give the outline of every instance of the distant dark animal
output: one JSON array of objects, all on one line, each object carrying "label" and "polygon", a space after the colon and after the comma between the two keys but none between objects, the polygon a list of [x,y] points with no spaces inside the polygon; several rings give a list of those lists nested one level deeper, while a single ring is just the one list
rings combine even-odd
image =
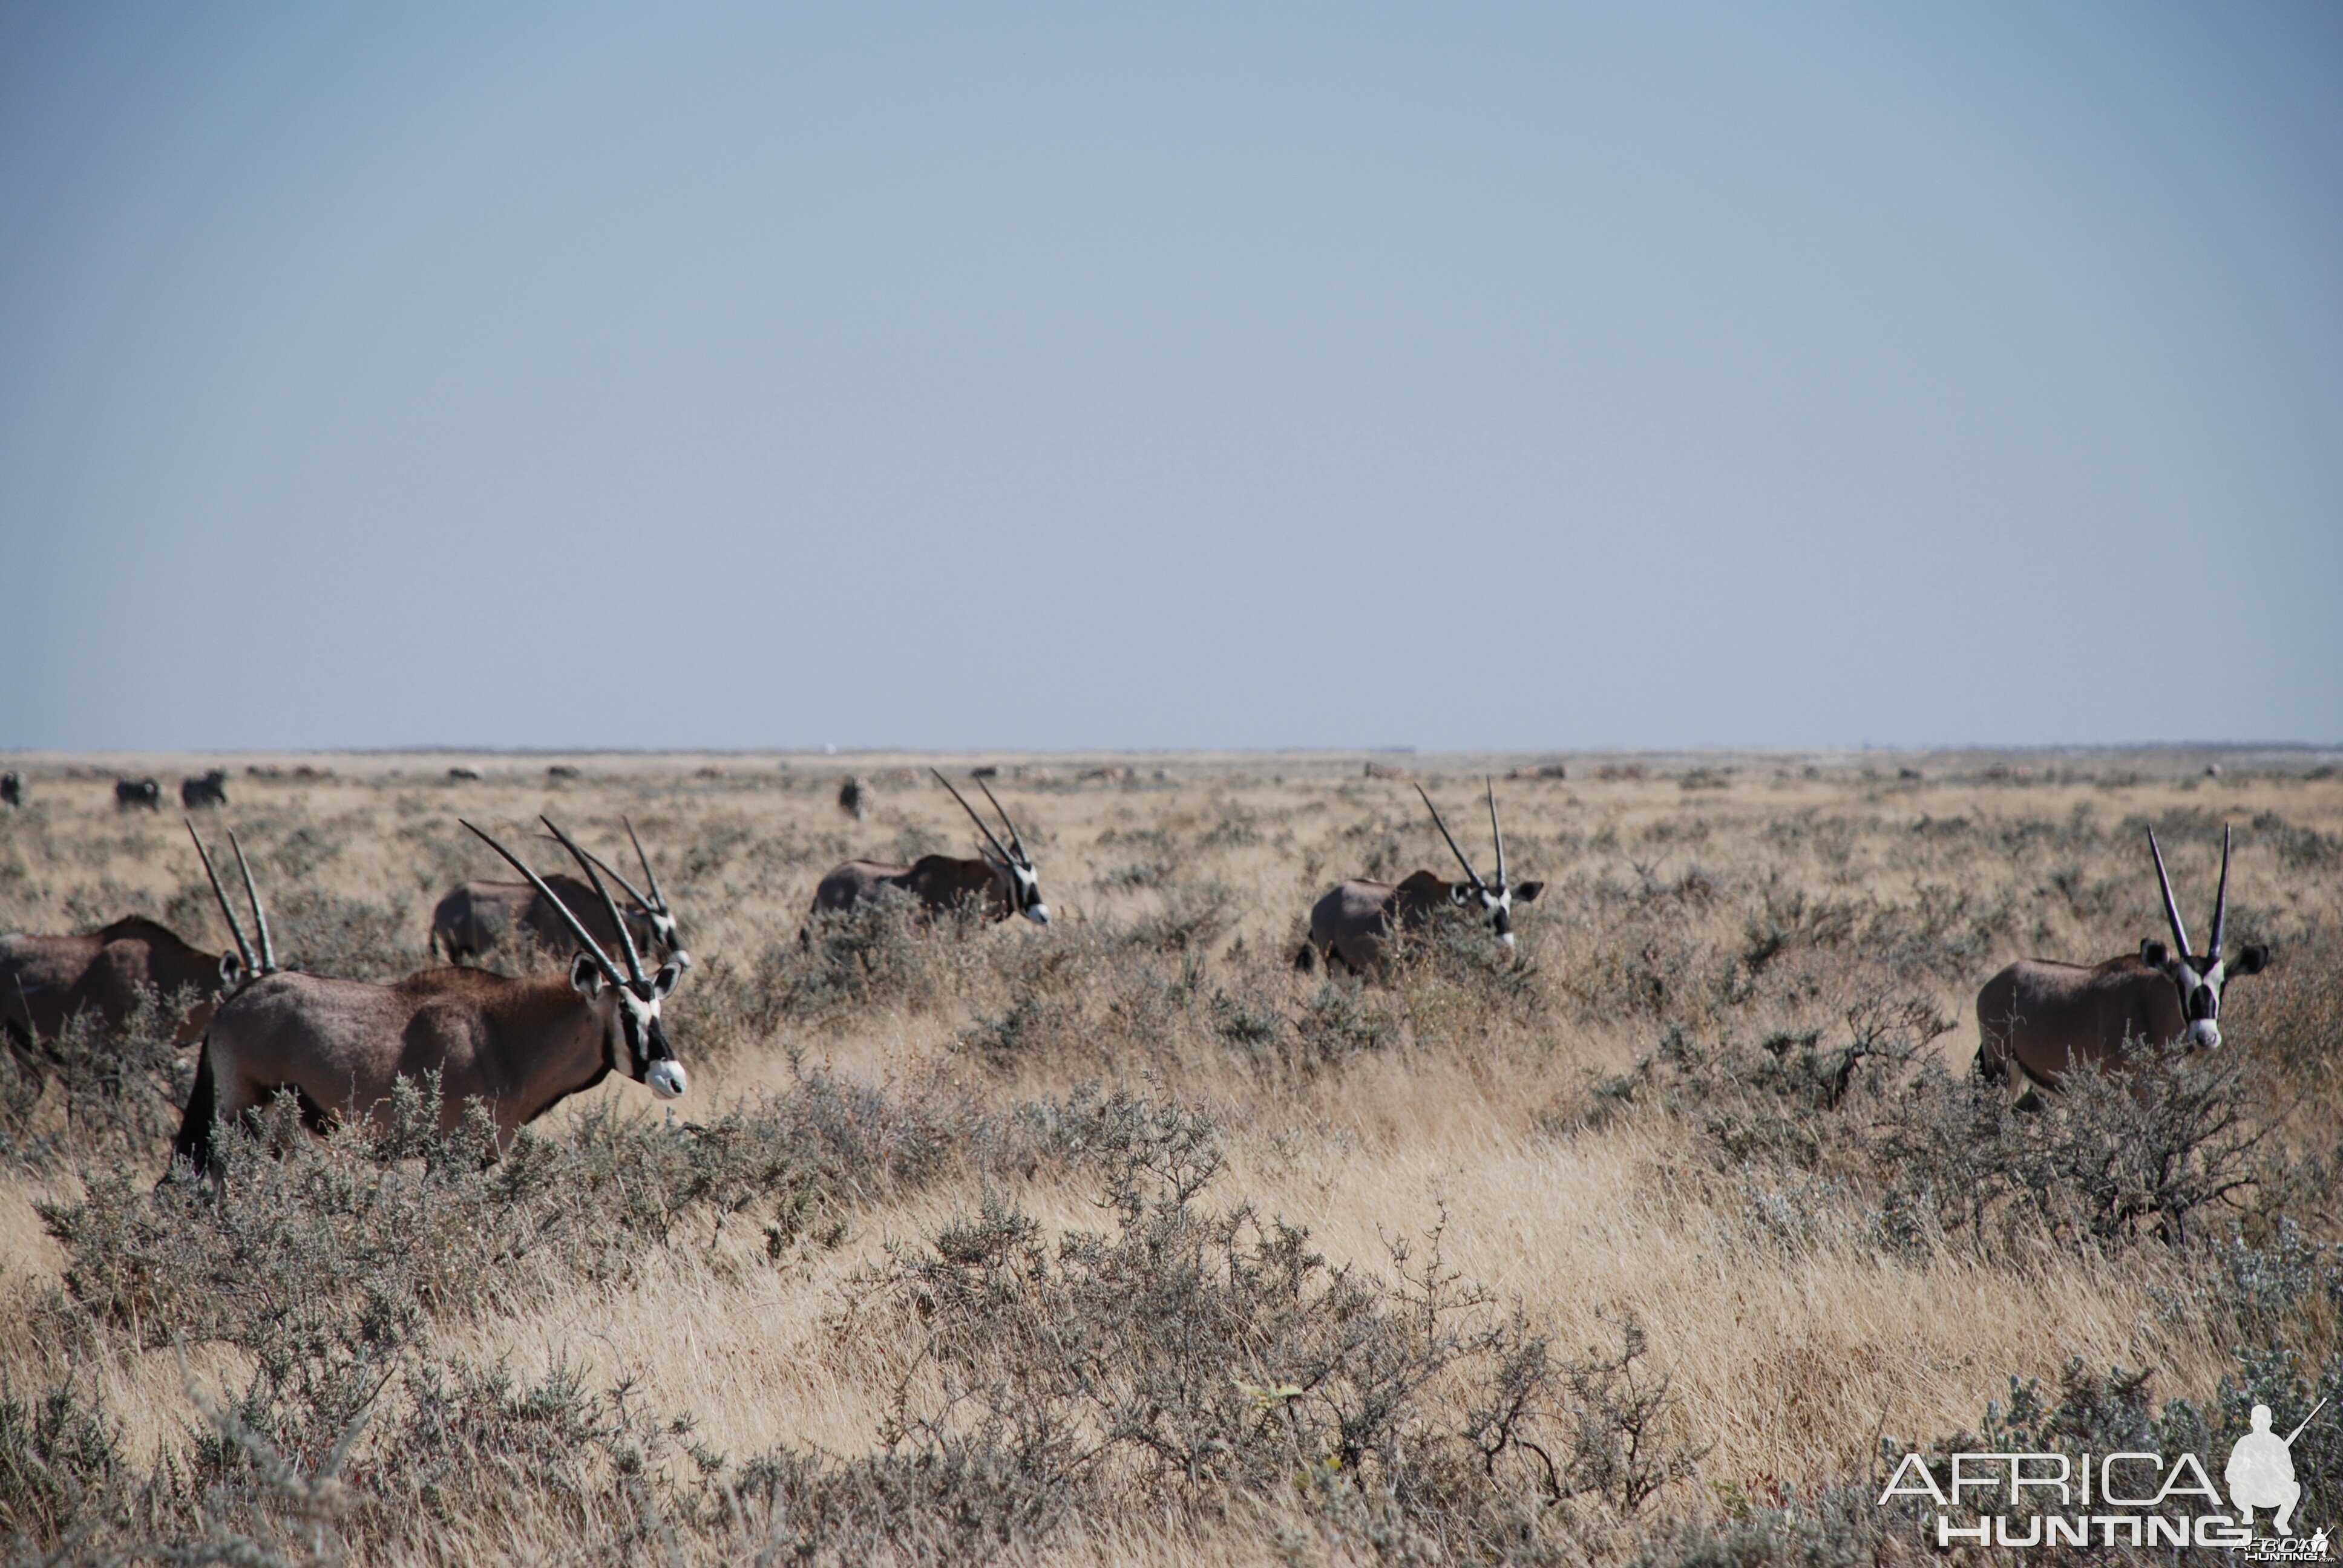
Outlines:
[{"label": "distant dark animal", "polygon": [[970,769],[969,776],[973,779],[984,780],[998,778],[1001,769],[996,765],[981,765]]},{"label": "distant dark animal", "polygon": [[841,783],[837,797],[837,804],[840,809],[858,821],[867,819],[871,808],[872,792],[870,785],[859,777],[850,777]]},{"label": "distant dark animal", "polygon": [[547,769],[548,779],[564,780],[579,779],[580,771],[575,765],[549,765]]},{"label": "distant dark animal", "polygon": [[[939,770],[934,775],[965,809],[985,838],[976,859],[928,855],[909,866],[851,859],[833,869],[819,883],[812,907],[813,914],[844,912],[893,887],[910,894],[925,914],[940,913],[974,900],[981,900],[986,920],[1001,920],[1015,913],[1046,927],[1051,913],[1038,889],[1038,872],[1012,821],[982,780],[978,781],[1010,836],[1006,846]],[[800,930],[800,941],[809,940],[809,930]]]},{"label": "distant dark animal", "polygon": [[161,797],[159,782],[150,778],[143,780],[117,779],[115,785],[115,805],[119,811],[141,808],[158,812]]},{"label": "distant dark animal", "polygon": [[1513,904],[1534,902],[1543,891],[1542,880],[1510,885],[1492,781],[1485,781],[1496,856],[1494,882],[1484,881],[1471,865],[1420,784],[1416,789],[1466,874],[1466,881],[1449,881],[1428,870],[1418,870],[1396,885],[1364,879],[1345,880],[1325,893],[1312,909],[1309,940],[1295,957],[1295,968],[1309,971],[1323,958],[1331,968],[1337,960],[1356,974],[1379,970],[1384,945],[1393,930],[1421,930],[1439,908],[1478,909],[1491,929],[1509,950],[1516,944],[1511,918]]},{"label": "distant dark animal", "polygon": [[478,769],[467,767],[457,766],[448,768],[446,778],[451,782],[478,781],[481,776]]},{"label": "distant dark animal", "polygon": [[[646,1085],[661,1100],[686,1093],[689,1079],[666,1035],[659,1010],[684,971],[673,961],[649,974],[632,943],[622,940],[623,970],[606,955],[571,915],[574,958],[566,974],[509,979],[472,970],[431,970],[388,987],[280,971],[257,978],[218,1006],[205,1040],[194,1087],[174,1148],[173,1165],[213,1170],[216,1123],[252,1114],[272,1095],[290,1089],[298,1096],[312,1129],[375,1118],[386,1108],[399,1080],[436,1076],[442,1096],[441,1128],[459,1125],[470,1099],[484,1102],[503,1145],[516,1131],[568,1095],[595,1086],[613,1070]],[[581,851],[548,820],[546,825],[588,874],[612,930],[624,931],[616,907]],[[467,822],[558,909],[568,912],[549,886],[503,846]]]},{"label": "distant dark animal", "polygon": [[22,807],[25,799],[24,779],[20,771],[9,770],[0,774],[0,803],[13,809]]},{"label": "distant dark animal", "polygon": [[227,803],[225,783],[226,775],[223,769],[214,769],[206,774],[184,779],[180,787],[183,807],[190,809],[199,807],[225,807]]},{"label": "distant dark animal", "polygon": [[[428,944],[432,952],[458,964],[476,960],[518,933],[527,934],[556,957],[568,957],[578,950],[573,932],[581,921],[607,955],[618,955],[621,946],[616,924],[604,913],[604,901],[588,883],[557,872],[544,880],[553,889],[559,904],[548,900],[536,884],[467,881],[447,893],[435,909]],[[684,948],[678,923],[629,821],[627,826],[646,878],[647,890],[639,890],[599,858],[588,858],[627,892],[635,907],[619,912],[634,945],[646,951],[660,948],[683,969],[693,961]]]},{"label": "distant dark animal", "polygon": [[2247,943],[2231,959],[2223,953],[2231,832],[2225,826],[2222,867],[2207,951],[2193,955],[2153,830],[2147,837],[2177,951],[2152,939],[2143,940],[2138,956],[2123,955],[2091,968],[2026,959],[2006,968],[1981,989],[1976,1003],[1981,1038],[1975,1066],[1987,1081],[2003,1081],[2020,1099],[2029,1088],[2057,1089],[2069,1067],[2083,1062],[2119,1070],[2130,1050],[2183,1042],[2193,1049],[2215,1049],[2221,1044],[2218,1014],[2224,987],[2230,979],[2259,972],[2268,961],[2267,947]]}]

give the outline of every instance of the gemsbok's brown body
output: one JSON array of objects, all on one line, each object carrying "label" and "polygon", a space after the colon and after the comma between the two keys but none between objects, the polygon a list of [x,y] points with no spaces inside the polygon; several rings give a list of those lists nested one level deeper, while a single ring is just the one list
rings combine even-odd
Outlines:
[{"label": "gemsbok's brown body", "polygon": [[209,1014],[209,1002],[232,980],[233,960],[224,973],[222,955],[198,950],[160,923],[135,915],[114,922],[96,932],[75,936],[0,935],[0,1027],[20,1049],[55,1040],[75,1016],[88,1012],[111,1030],[122,1030],[137,1009],[143,989],[166,999],[176,992],[190,1010],[181,1027],[181,1044],[198,1037]]},{"label": "gemsbok's brown body", "polygon": [[633,904],[614,921],[593,890],[578,879],[558,871],[543,879],[550,896],[533,884],[470,880],[450,890],[435,908],[428,942],[429,950],[455,965],[475,960],[517,935],[528,937],[557,958],[571,958],[579,949],[569,921],[582,925],[603,952],[615,958],[620,953],[619,920],[637,948],[645,952],[662,950],[688,969],[693,962],[682,943],[679,925],[629,821],[626,825],[645,874],[647,890],[639,890],[598,857],[588,857],[628,894]]},{"label": "gemsbok's brown body", "polygon": [[1507,948],[1516,945],[1512,925],[1512,904],[1532,902],[1544,891],[1542,880],[1510,885],[1492,782],[1486,783],[1496,858],[1494,883],[1483,881],[1465,856],[1420,784],[1416,789],[1466,874],[1466,881],[1451,881],[1429,870],[1417,870],[1396,885],[1364,879],[1345,880],[1326,892],[1312,909],[1309,940],[1295,956],[1295,967],[1311,971],[1322,957],[1330,967],[1338,962],[1360,975],[1379,970],[1385,945],[1393,932],[1421,930],[1440,908],[1479,909],[1484,920]]},{"label": "gemsbok's brown body", "polygon": [[255,1111],[283,1089],[297,1091],[312,1130],[368,1118],[388,1103],[398,1080],[439,1074],[443,1129],[458,1124],[469,1097],[484,1101],[502,1141],[568,1095],[597,1086],[616,1063],[616,996],[581,950],[570,972],[518,980],[462,967],[426,970],[387,987],[283,971],[256,980],[215,1015],[175,1154],[202,1168],[210,1162],[209,1124]]},{"label": "gemsbok's brown body", "polygon": [[1356,974],[1379,970],[1384,947],[1393,932],[1423,930],[1439,909],[1457,906],[1459,888],[1469,890],[1470,884],[1452,882],[1429,870],[1419,870],[1396,884],[1361,879],[1347,879],[1325,892],[1312,909],[1309,940],[1296,956],[1297,968],[1313,970],[1322,956],[1330,967],[1338,964]]},{"label": "gemsbok's brown body", "polygon": [[2088,967],[2032,960],[2016,961],[1985,983],[1976,1001],[1981,1040],[1975,1064],[1987,1081],[2007,1082],[2013,1096],[2022,1097],[2030,1088],[2057,1089],[2069,1070],[2081,1064],[2119,1070],[2132,1051],[2184,1042],[2196,1050],[2220,1046],[2218,1014],[2223,987],[2231,979],[2258,972],[2268,963],[2268,948],[2247,943],[2232,959],[2223,954],[2230,834],[2225,828],[2222,868],[2208,950],[2193,955],[2152,828],[2148,839],[2177,952],[2150,938],[2138,951]]},{"label": "gemsbok's brown body", "polygon": [[[577,944],[546,897],[528,883],[468,880],[450,890],[434,908],[427,944],[432,954],[456,965],[475,961],[519,936],[534,940],[557,957],[566,958],[577,951]],[[615,950],[617,931],[588,897],[585,882],[557,871],[546,879],[557,896],[578,912],[582,923],[605,951]],[[636,919],[628,920],[639,940],[648,939],[648,928]]]},{"label": "gemsbok's brown body", "polygon": [[929,855],[908,866],[857,859],[842,863],[825,875],[818,886],[812,904],[813,914],[842,913],[892,889],[909,895],[925,915],[942,913],[979,900],[987,920],[1001,920],[1018,913],[1038,924],[1048,925],[1051,913],[1038,889],[1038,873],[1017,829],[982,779],[977,780],[1011,835],[1005,846],[940,770],[935,776],[962,806],[985,837],[977,859]]},{"label": "gemsbok's brown body", "polygon": [[[568,1095],[593,1087],[613,1070],[646,1085],[662,1100],[682,1095],[689,1082],[660,1021],[660,1005],[679,980],[683,966],[672,960],[648,975],[607,891],[583,852],[548,821],[545,824],[579,863],[621,937],[626,972],[617,968],[557,898],[554,906],[569,918],[578,951],[567,973],[513,980],[462,968],[426,971],[389,987],[279,971],[264,941],[256,977],[216,1008],[173,1156],[201,1171],[214,1167],[213,1131],[217,1120],[248,1115],[278,1092],[294,1091],[313,1129],[378,1116],[401,1079],[439,1075],[442,1128],[457,1126],[470,1098],[483,1101],[502,1141]],[[531,869],[479,829],[465,823],[550,899],[555,895]]]},{"label": "gemsbok's brown body", "polygon": [[[166,1000],[179,996],[186,1005],[172,1043],[181,1046],[201,1037],[209,1025],[217,995],[239,984],[253,970],[254,955],[230,918],[241,958],[198,950],[161,924],[137,916],[119,920],[94,933],[74,937],[0,936],[0,1032],[20,1050],[29,1051],[35,1041],[53,1041],[75,1016],[94,1010],[106,1028],[118,1030],[127,1023],[147,990]],[[227,900],[207,853],[189,821],[188,831],[224,910]],[[252,880],[238,843],[236,848],[249,891]],[[256,919],[259,912],[256,890],[252,893]]]}]

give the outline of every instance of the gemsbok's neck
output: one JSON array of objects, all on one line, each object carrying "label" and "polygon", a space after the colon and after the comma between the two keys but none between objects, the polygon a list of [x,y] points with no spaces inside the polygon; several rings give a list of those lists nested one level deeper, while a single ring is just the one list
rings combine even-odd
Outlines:
[{"label": "gemsbok's neck", "polygon": [[492,1060],[480,1063],[508,1131],[538,1118],[568,1096],[597,1085],[607,1073],[610,1057],[606,1043],[608,1022],[600,1010],[573,989],[566,974],[537,975],[515,979],[460,968],[433,972],[440,986],[469,991],[494,1047]]}]

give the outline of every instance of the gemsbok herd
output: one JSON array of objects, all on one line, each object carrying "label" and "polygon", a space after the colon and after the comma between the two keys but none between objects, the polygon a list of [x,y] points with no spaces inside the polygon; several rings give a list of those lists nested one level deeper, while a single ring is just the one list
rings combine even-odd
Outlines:
[{"label": "gemsbok herd", "polygon": [[[502,1142],[561,1101],[617,1073],[670,1101],[686,1093],[689,1079],[661,1020],[661,1007],[692,965],[677,917],[632,822],[625,827],[643,879],[639,887],[543,817],[539,821],[583,876],[543,874],[472,822],[460,823],[520,874],[520,882],[466,881],[447,893],[433,911],[428,947],[447,962],[387,986],[298,972],[279,965],[258,886],[236,833],[228,833],[253,924],[250,938],[193,821],[186,827],[236,949],[226,955],[201,951],[156,921],[135,915],[84,935],[0,935],[0,1026],[9,1048],[36,1071],[75,1020],[118,1031],[157,995],[183,1006],[174,1043],[200,1043],[195,1081],[174,1146],[173,1171],[216,1172],[215,1130],[289,1092],[313,1131],[382,1116],[400,1079],[437,1075],[443,1126],[453,1128],[478,1101]],[[2118,1070],[2142,1049],[2219,1047],[2222,991],[2230,980],[2262,970],[2270,955],[2259,943],[2225,951],[2231,839],[2227,829],[2206,948],[2192,947],[2153,829],[2147,837],[2174,945],[2155,939],[2094,967],[2025,959],[1998,972],[1978,991],[1976,1072],[2022,1098],[2054,1091],[2079,1066]],[[1396,882],[1344,879],[1316,900],[1294,967],[1374,978],[1383,971],[1393,938],[1423,931],[1442,910],[1457,910],[1511,950],[1515,908],[1539,899],[1543,881],[1512,882],[1493,779],[1483,783],[1494,854],[1491,877],[1482,876],[1421,784],[1415,789],[1464,875],[1461,880],[1420,869]],[[1027,842],[980,773],[972,777],[1000,821],[1005,840],[940,770],[933,772],[980,833],[972,859],[928,854],[907,865],[850,859],[820,879],[808,925],[892,897],[914,921],[964,910],[989,924],[1017,915],[1045,928],[1052,920]],[[471,966],[500,943],[533,941],[568,967],[513,979]],[[222,800],[216,774],[190,782],[187,805]],[[859,822],[868,811],[867,788],[851,779],[840,802]],[[155,785],[120,786],[117,799],[151,808]]]}]

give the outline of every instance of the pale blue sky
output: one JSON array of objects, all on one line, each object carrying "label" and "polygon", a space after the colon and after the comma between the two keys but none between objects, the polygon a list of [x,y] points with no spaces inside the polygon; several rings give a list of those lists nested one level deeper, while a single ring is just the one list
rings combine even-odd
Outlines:
[{"label": "pale blue sky", "polygon": [[781,7],[63,5],[5,3],[0,22],[0,748],[397,745],[1552,748],[2343,739],[2343,6],[2321,5]]}]

